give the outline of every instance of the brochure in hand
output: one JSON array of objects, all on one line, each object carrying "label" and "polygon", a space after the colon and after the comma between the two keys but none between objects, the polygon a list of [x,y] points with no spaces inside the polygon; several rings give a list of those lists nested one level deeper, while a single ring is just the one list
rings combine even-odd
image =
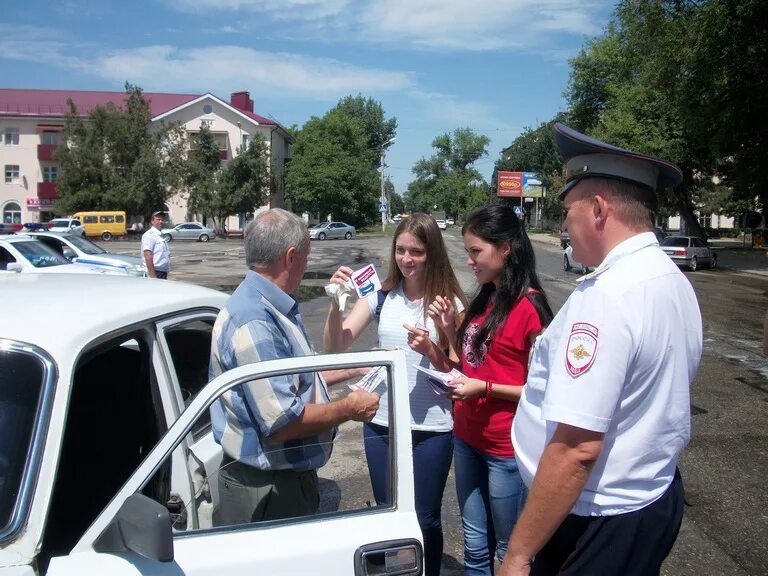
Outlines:
[{"label": "brochure in hand", "polygon": [[447,373],[434,370],[420,366],[415,367],[420,371],[426,374],[428,380],[437,394],[446,396],[450,394],[455,387],[450,381],[464,376],[460,371],[453,369]]},{"label": "brochure in hand", "polygon": [[386,366],[379,366],[370,371],[357,382],[353,384],[349,384],[348,387],[353,390],[357,389],[361,389],[368,392],[374,392],[382,383],[386,384],[387,378]]}]

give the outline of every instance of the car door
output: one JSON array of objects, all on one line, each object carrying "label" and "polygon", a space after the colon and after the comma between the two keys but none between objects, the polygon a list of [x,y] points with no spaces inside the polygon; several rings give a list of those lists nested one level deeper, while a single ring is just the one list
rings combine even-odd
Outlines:
[{"label": "car door", "polygon": [[691,239],[691,242],[693,253],[697,258],[698,262],[702,264],[706,263],[708,264],[710,260],[709,250],[705,243],[700,239],[695,237]]},{"label": "car door", "polygon": [[[404,352],[400,350],[290,358],[243,366],[222,374],[204,387],[100,514],[69,554],[52,558],[47,576],[109,574],[113,576],[162,575],[204,576],[226,574],[314,574],[345,575],[421,574],[423,564],[421,534],[415,514],[409,407]],[[197,420],[223,392],[250,381],[282,374],[292,374],[372,365],[385,366],[389,385],[390,481],[393,488],[391,501],[381,506],[366,506],[337,513],[333,511],[282,520],[171,533],[167,520],[162,520],[162,507],[140,494],[191,432]],[[327,474],[322,467],[317,473]]]}]

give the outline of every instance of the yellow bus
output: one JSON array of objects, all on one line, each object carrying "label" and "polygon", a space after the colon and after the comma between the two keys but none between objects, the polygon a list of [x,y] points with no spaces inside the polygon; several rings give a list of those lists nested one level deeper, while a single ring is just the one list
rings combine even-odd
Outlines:
[{"label": "yellow bus", "polygon": [[84,227],[85,235],[89,237],[99,237],[103,240],[108,241],[115,237],[122,237],[126,235],[126,213],[123,211],[89,211],[75,213],[73,217],[79,219]]}]

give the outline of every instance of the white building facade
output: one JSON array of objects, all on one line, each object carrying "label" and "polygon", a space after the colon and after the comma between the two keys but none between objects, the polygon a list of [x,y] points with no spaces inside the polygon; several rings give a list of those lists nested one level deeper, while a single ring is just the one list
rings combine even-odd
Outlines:
[{"label": "white building facade", "polygon": [[[93,108],[111,102],[120,107],[126,94],[119,92],[0,89],[0,167],[3,171],[3,179],[0,183],[0,218],[6,224],[20,224],[28,222],[45,222],[53,217],[53,207],[59,196],[57,182],[61,168],[52,156],[59,143],[70,98],[74,102],[80,115],[86,119]],[[285,129],[277,122],[254,113],[253,104],[248,92],[232,93],[229,103],[209,93],[201,95],[154,93],[143,93],[149,103],[154,123],[180,123],[190,136],[198,132],[205,123],[218,143],[223,166],[233,159],[242,145],[257,137],[263,138],[268,146],[275,187],[264,192],[269,199],[268,205],[254,208],[254,212],[270,207],[282,207],[284,203],[284,169],[291,156],[290,137]],[[191,220],[200,216],[189,213],[185,194],[179,191],[170,198],[166,207],[172,222]],[[230,218],[228,229],[241,229],[247,215]]]}]

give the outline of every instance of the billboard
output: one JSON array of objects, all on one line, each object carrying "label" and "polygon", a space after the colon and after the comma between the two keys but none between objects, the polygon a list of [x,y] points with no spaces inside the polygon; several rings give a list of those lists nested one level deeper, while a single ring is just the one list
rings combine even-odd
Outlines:
[{"label": "billboard", "polygon": [[519,172],[499,171],[497,174],[497,196],[502,197],[520,197],[523,189],[523,173]]},{"label": "billboard", "polygon": [[522,172],[522,184],[523,196],[531,198],[538,197],[542,197],[543,193],[543,185],[538,172]]}]

